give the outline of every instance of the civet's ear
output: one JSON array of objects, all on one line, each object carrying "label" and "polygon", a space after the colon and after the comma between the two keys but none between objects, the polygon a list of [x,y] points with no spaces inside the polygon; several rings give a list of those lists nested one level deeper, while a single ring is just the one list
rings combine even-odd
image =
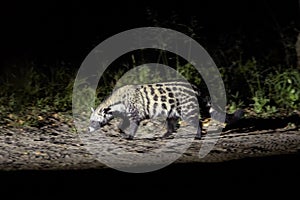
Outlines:
[{"label": "civet's ear", "polygon": [[95,111],[94,108],[91,107],[91,111],[94,112]]}]

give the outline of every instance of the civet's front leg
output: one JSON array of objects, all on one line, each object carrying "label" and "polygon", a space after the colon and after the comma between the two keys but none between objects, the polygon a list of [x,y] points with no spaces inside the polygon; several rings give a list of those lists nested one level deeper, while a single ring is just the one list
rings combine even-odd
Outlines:
[{"label": "civet's front leg", "polygon": [[175,132],[178,120],[178,118],[176,117],[170,117],[172,118],[167,118],[167,131],[163,136],[164,138],[169,136],[174,132]]},{"label": "civet's front leg", "polygon": [[[123,137],[130,140],[133,139],[137,130],[141,120],[138,115],[138,113],[137,111],[130,113],[129,113],[127,117],[126,117],[122,123],[122,126],[127,128],[123,131],[126,133]],[[129,127],[128,125],[129,122]]]}]

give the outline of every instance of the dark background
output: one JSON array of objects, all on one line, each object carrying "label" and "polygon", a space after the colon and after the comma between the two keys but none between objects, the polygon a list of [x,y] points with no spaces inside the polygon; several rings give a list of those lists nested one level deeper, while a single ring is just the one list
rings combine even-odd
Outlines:
[{"label": "dark background", "polygon": [[[258,1],[219,1],[215,0],[209,1],[130,1],[123,2],[115,1],[98,1],[94,2],[80,1],[48,1],[24,2],[9,1],[9,3],[1,3],[0,9],[1,29],[1,67],[8,67],[19,62],[32,61],[44,64],[51,64],[62,61],[72,63],[73,67],[77,68],[89,52],[102,41],[115,34],[132,28],[159,25],[185,32],[178,24],[184,24],[188,26],[194,21],[198,22],[194,27],[198,42],[205,47],[218,64],[227,65],[214,52],[218,48],[223,49],[226,55],[226,50],[237,48],[239,52],[243,50],[243,59],[254,57],[258,60],[268,56],[270,64],[285,63],[284,48],[281,40],[282,35],[290,41],[295,42],[297,33],[299,29],[299,6],[297,0],[281,1],[270,1],[266,0]],[[295,59],[291,59],[290,64],[295,64]]]}]

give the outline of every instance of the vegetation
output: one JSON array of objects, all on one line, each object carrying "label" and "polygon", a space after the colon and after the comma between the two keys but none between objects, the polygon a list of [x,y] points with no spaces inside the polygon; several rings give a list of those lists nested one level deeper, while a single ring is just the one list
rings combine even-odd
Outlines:
[{"label": "vegetation", "polygon": [[[43,69],[32,62],[25,67],[19,68],[15,66],[10,69],[1,76],[0,102],[0,123],[4,125],[17,126],[38,126],[44,124],[50,117],[66,121],[70,120],[72,105],[72,92],[76,71],[65,65]],[[277,115],[288,115],[295,111],[299,111],[300,105],[300,74],[297,69],[290,67],[281,68],[277,66],[275,67],[260,66],[254,58],[244,63],[237,61],[230,67],[221,67],[220,69],[227,93],[228,103],[228,112],[233,112],[238,108],[242,108],[246,109],[248,115],[260,117],[271,117]],[[115,73],[105,73],[97,92],[98,99],[101,100],[110,93],[116,83],[125,71],[124,69],[123,73],[119,71]],[[190,64],[182,66],[178,66],[178,71],[188,80],[197,85],[201,84],[201,78]],[[147,69],[137,78],[144,80],[147,75]]]},{"label": "vegetation", "polygon": [[[276,66],[272,67],[259,65],[254,58],[244,64],[240,62],[234,63],[235,66],[231,72],[226,71],[230,68],[224,68],[224,75],[223,79],[228,89],[229,103],[229,110],[234,111],[236,107],[242,106],[248,109],[250,114],[260,117],[268,117],[276,115],[286,115],[292,113],[300,108],[300,101],[299,97],[300,91],[299,83],[300,79],[300,73],[298,69],[290,67],[281,68],[280,66]],[[234,83],[240,86],[238,87],[234,87]]]},{"label": "vegetation", "polygon": [[65,117],[71,114],[72,100],[72,89],[75,75],[75,71],[71,71],[63,62],[60,66],[46,68],[42,66],[38,66],[34,63],[28,63],[24,66],[13,66],[8,70],[5,71],[0,78],[1,87],[0,88],[0,124],[15,126],[21,125],[22,126],[38,126],[45,123],[51,117],[61,121],[70,120]]}]

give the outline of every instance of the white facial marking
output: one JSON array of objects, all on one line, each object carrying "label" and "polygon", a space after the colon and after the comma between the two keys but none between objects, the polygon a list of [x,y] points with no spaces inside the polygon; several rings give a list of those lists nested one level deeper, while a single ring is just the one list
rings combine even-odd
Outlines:
[{"label": "white facial marking", "polygon": [[96,130],[92,127],[87,128],[89,129],[89,132],[92,132]]}]

